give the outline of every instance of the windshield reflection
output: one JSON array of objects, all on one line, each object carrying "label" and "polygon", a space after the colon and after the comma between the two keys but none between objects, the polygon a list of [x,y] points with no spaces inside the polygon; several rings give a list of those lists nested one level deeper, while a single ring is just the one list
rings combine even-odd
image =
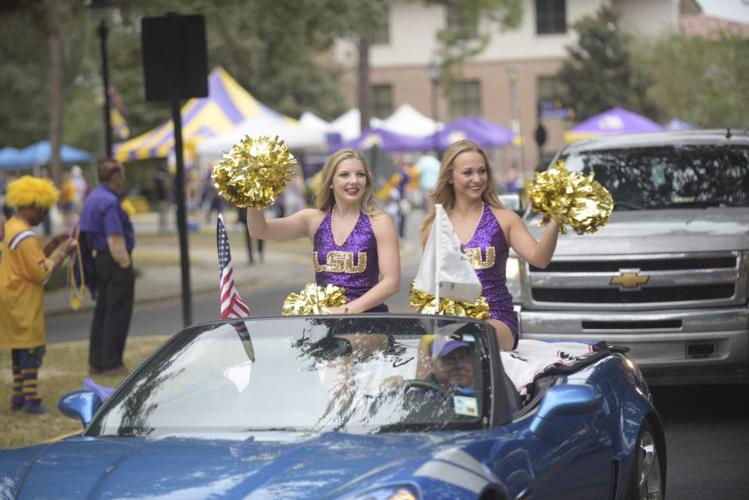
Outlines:
[{"label": "windshield reflection", "polygon": [[568,169],[587,173],[593,171],[596,179],[610,191],[615,201],[615,209],[702,208],[712,206],[747,206],[749,194],[749,148],[742,145],[723,146],[711,145],[692,145],[675,147],[649,147],[608,150],[580,151],[560,155]]},{"label": "windshield reflection", "polygon": [[485,411],[483,399],[488,383],[483,374],[487,371],[486,346],[482,344],[482,324],[463,320],[378,319],[290,318],[266,319],[188,329],[176,336],[131,377],[109,402],[91,425],[86,435],[146,436],[289,431],[308,433],[335,431],[363,433],[418,429],[478,428]]}]

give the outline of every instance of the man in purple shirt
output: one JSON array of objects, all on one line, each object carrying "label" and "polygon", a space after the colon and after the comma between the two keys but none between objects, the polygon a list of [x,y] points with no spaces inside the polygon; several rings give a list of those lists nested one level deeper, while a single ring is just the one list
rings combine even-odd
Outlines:
[{"label": "man in purple shirt", "polygon": [[128,215],[121,207],[121,199],[125,186],[125,174],[123,165],[111,158],[99,162],[97,172],[100,183],[87,197],[82,207],[79,221],[81,249],[90,254],[83,257],[92,262],[93,280],[87,279],[87,284],[95,286],[96,305],[90,334],[89,365],[91,374],[122,375],[129,373],[122,361],[133,308],[135,279],[131,258],[131,253],[135,243],[133,226]]}]

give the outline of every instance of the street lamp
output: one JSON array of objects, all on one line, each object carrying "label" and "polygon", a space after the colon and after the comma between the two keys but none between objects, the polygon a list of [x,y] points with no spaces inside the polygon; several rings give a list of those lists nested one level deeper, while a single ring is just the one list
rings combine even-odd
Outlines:
[{"label": "street lamp", "polygon": [[435,133],[433,137],[433,147],[435,154],[439,158],[441,158],[439,147],[439,120],[438,97],[438,91],[440,72],[439,64],[435,61],[432,61],[429,66],[429,76],[431,84],[432,113],[432,117],[435,123]]},{"label": "street lamp", "polygon": [[109,80],[107,47],[108,27],[107,22],[110,18],[116,7],[116,0],[88,0],[86,6],[90,11],[97,25],[97,32],[100,38],[101,54],[101,65],[104,101],[103,105],[104,125],[104,138],[105,154],[106,158],[112,158],[112,135],[110,111]]}]

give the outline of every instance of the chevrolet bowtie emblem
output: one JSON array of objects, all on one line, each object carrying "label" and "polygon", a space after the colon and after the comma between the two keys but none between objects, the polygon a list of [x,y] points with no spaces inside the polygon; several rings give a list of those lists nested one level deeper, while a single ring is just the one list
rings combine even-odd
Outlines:
[{"label": "chevrolet bowtie emblem", "polygon": [[622,271],[620,275],[612,277],[610,281],[610,285],[616,285],[623,289],[635,289],[649,282],[650,276],[648,275],[641,275],[636,271]]}]

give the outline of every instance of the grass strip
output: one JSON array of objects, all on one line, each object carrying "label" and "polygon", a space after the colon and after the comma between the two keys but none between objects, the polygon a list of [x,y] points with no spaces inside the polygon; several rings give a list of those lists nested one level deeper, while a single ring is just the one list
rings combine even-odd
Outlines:
[{"label": "grass strip", "polygon": [[[0,351],[0,442],[0,449],[13,448],[46,442],[82,431],[82,427],[79,421],[63,416],[57,408],[58,401],[65,394],[82,388],[84,379],[90,377],[99,384],[111,387],[117,386],[124,377],[111,377],[88,374],[88,341],[69,342],[49,344],[39,376],[38,388],[44,404],[50,411],[44,415],[31,415],[21,412],[10,410],[12,374],[10,350]],[[139,337],[128,338],[125,354],[125,365],[133,369],[143,360],[168,337]]]}]

